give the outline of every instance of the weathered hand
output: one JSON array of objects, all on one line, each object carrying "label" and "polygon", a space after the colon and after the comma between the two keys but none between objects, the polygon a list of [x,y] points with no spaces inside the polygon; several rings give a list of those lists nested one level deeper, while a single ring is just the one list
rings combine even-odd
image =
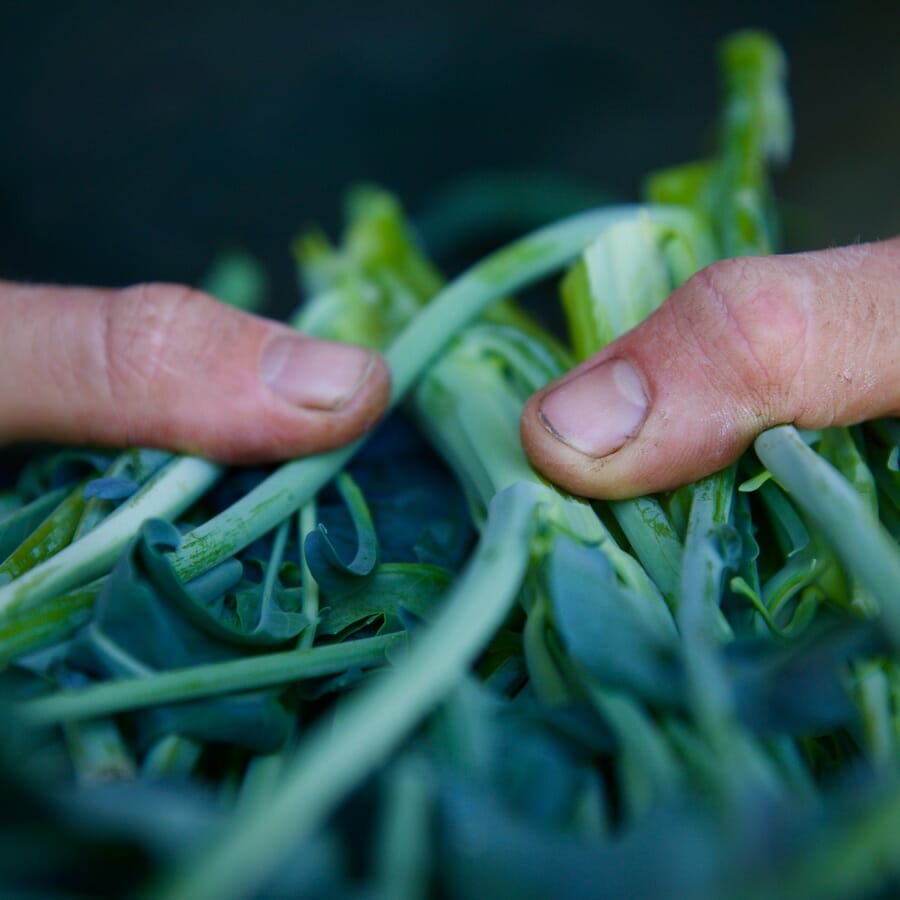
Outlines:
[{"label": "weathered hand", "polygon": [[313,339],[272,321],[235,310],[202,293],[178,285],[150,284],[118,290],[29,286],[0,281],[0,443],[29,439],[114,446],[151,446],[200,454],[224,462],[256,462],[309,454],[339,446],[362,434],[378,420],[388,402],[390,377],[382,357],[367,350]]},{"label": "weathered hand", "polygon": [[522,417],[522,439],[531,461],[547,477],[570,491],[590,497],[617,498],[673,488],[730,464],[762,430],[789,422],[804,428],[854,424],[868,418],[900,414],[900,237],[886,242],[786,256],[744,258],[715,263],[689,280],[643,323],[531,398]]}]

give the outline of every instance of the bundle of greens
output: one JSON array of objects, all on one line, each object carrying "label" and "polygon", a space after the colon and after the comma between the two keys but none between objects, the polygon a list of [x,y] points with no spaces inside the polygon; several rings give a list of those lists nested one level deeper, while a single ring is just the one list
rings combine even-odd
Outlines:
[{"label": "bundle of greens", "polygon": [[[345,235],[337,247],[315,232],[295,244],[306,301],[293,323],[314,334],[382,349],[393,372],[395,411],[365,444],[267,469],[233,470],[152,450],[56,452],[29,465],[0,503],[0,683],[2,687],[0,884],[20,896],[142,895],[172,898],[321,897],[849,897],[889,893],[900,877],[894,834],[900,823],[900,549],[900,428],[892,420],[802,434],[787,426],[768,431],[735,466],[668,494],[595,505],[561,492],[533,473],[518,442],[518,418],[529,394],[640,321],[696,270],[721,257],[769,252],[779,245],[767,164],[785,159],[792,142],[781,52],[764,34],[740,33],[723,44],[724,105],[717,156],[651,176],[645,204],[601,207],[565,218],[502,248],[445,285],[392,196],[369,186],[350,194]],[[563,268],[561,295],[572,336],[567,348],[508,299],[513,293]],[[217,272],[214,289],[221,297],[250,306],[261,281],[243,261]],[[453,225],[438,230],[444,246],[452,243]]]}]

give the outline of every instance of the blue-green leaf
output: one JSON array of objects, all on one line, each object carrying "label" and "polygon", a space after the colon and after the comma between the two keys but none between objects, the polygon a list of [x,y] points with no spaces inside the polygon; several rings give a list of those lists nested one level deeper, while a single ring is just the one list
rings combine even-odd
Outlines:
[{"label": "blue-green leaf", "polygon": [[640,696],[657,703],[678,704],[681,700],[682,680],[674,627],[665,623],[643,597],[629,590],[617,581],[611,564],[600,549],[583,545],[564,536],[559,536],[544,564],[544,577],[552,608],[555,626],[568,653],[603,685],[630,689]]},{"label": "blue-green leaf", "polygon": [[356,539],[355,553],[349,561],[345,561],[329,536],[327,528],[320,524],[319,529],[307,535],[304,548],[307,564],[322,589],[338,593],[354,589],[357,582],[370,574],[376,565],[378,556],[378,544],[373,521],[363,494],[349,474],[345,472],[338,476],[336,485],[350,515]]},{"label": "blue-green leaf", "polygon": [[120,500],[129,497],[139,489],[140,485],[132,479],[123,477],[111,476],[91,480],[86,485],[83,492],[84,499],[95,498],[107,500]]}]

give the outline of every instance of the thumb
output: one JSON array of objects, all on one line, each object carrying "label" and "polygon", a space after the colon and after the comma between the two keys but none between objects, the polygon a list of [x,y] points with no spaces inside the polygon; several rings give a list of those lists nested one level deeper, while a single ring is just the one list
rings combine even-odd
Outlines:
[{"label": "thumb", "polygon": [[178,285],[153,284],[115,290],[0,284],[0,443],[24,439],[112,446],[152,446],[204,455],[225,462],[260,462],[317,452],[347,443],[371,427],[387,406],[390,375],[383,360],[370,350],[315,340],[280,324],[230,308],[205,294]]},{"label": "thumb", "polygon": [[693,276],[644,322],[529,399],[522,420],[522,441],[533,464],[555,483],[584,496],[615,499],[674,488],[733,462],[761,431],[784,422],[812,429],[900,413],[900,238],[885,242],[789,256],[741,258],[716,263]]}]

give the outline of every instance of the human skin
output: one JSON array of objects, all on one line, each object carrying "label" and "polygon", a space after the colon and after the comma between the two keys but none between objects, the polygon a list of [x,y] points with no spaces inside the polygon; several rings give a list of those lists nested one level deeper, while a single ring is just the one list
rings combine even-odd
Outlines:
[{"label": "human skin", "polygon": [[[765,429],[781,422],[814,428],[900,414],[900,237],[888,241],[803,254],[735,259],[713,264],[686,282],[647,320],[532,397],[522,416],[522,442],[534,467],[572,493],[599,498],[620,498],[677,487],[729,464]],[[252,463],[307,455],[342,445],[367,432],[387,409],[391,378],[382,357],[365,349],[315,340],[269,320],[232,309],[202,293],[179,285],[149,284],[117,290],[0,283],[0,443],[33,440],[113,446],[152,446],[199,454],[227,463]]]},{"label": "human skin", "polygon": [[673,488],[720,469],[735,460],[760,432],[779,423],[813,429],[900,414],[900,237],[887,241],[801,254],[726,260],[705,268],[676,290],[652,316],[531,398],[521,419],[522,442],[533,465],[551,480],[570,491],[587,497],[617,499]]},{"label": "human skin", "polygon": [[251,463],[312,454],[345,444],[367,431],[383,414],[389,399],[390,375],[382,357],[367,350],[313,339],[278,323],[230,308],[201,292],[173,284],[148,284],[117,290],[0,283],[0,443],[33,440],[113,446],[153,446],[207,456],[226,463]]}]

